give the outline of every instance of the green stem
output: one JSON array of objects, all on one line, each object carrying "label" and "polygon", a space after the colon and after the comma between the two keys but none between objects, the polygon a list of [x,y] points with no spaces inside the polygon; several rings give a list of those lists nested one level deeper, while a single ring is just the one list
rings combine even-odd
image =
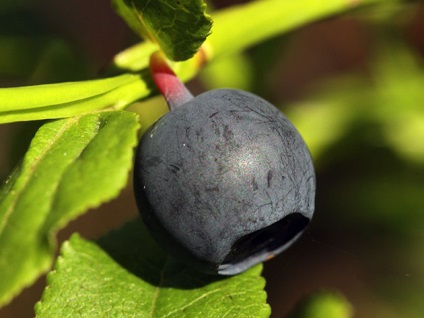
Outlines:
[{"label": "green stem", "polygon": [[294,1],[273,0],[264,0],[260,1],[254,1],[244,5],[233,6],[212,16],[214,21],[212,33],[208,38],[206,42],[210,47],[211,51],[211,58],[215,58],[241,51],[253,45],[275,36],[292,30],[298,27],[329,16],[342,13],[361,6],[382,2],[383,0],[301,0]]},{"label": "green stem", "polygon": [[22,87],[0,89],[0,124],[21,121],[63,118],[85,114],[103,109],[122,109],[139,99],[150,95],[154,86],[148,79],[150,77],[133,74],[124,74],[119,76],[106,79],[41,85]]}]

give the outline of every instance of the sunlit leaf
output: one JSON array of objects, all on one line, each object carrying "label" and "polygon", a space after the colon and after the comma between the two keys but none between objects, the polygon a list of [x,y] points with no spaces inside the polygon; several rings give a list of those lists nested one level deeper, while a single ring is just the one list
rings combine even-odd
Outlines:
[{"label": "sunlit leaf", "polygon": [[110,234],[97,244],[85,240],[76,235],[63,245],[60,256],[55,266],[55,270],[48,275],[48,286],[45,290],[41,301],[36,306],[37,316],[41,318],[54,317],[151,317],[203,317],[207,318],[230,317],[242,318],[247,317],[269,317],[270,309],[266,302],[266,294],[263,289],[265,281],[260,275],[262,265],[257,266],[242,274],[228,278],[221,278],[197,273],[190,269],[174,261],[158,247],[148,234],[141,221],[128,224],[118,231]]},{"label": "sunlit leaf", "polygon": [[0,189],[0,304],[6,303],[21,289],[34,281],[40,274],[48,269],[51,264],[55,247],[54,233],[60,228],[83,212],[117,196],[122,188],[126,185],[129,171],[132,165],[133,148],[137,143],[136,133],[138,122],[135,114],[127,112],[102,112],[84,116],[51,122],[42,126],[32,141],[29,149],[22,162]]}]

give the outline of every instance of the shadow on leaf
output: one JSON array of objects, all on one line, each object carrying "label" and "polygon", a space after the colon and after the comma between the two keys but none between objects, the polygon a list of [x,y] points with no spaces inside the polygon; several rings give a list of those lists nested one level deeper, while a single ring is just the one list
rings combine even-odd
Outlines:
[{"label": "shadow on leaf", "polygon": [[213,276],[197,272],[170,257],[151,237],[140,218],[127,223],[121,228],[110,233],[98,241],[99,246],[122,267],[134,275],[147,282],[156,286],[183,289],[193,289],[202,287],[211,283],[226,279],[225,277]]}]

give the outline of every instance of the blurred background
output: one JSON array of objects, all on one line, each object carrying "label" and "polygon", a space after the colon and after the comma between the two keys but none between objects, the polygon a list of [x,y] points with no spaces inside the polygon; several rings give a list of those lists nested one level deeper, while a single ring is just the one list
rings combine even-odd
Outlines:
[{"label": "blurred background", "polygon": [[[420,2],[388,1],[379,7],[363,9],[315,23],[262,43],[240,54],[211,63],[188,85],[196,93],[218,87],[236,87],[251,91],[274,103],[294,122],[310,147],[317,173],[317,205],[314,220],[304,236],[284,254],[266,263],[264,268],[269,302],[272,308],[272,317],[285,317],[300,300],[312,292],[326,290],[338,293],[350,302],[356,317],[424,317],[424,66],[424,5]],[[137,38],[112,10],[108,1],[1,0],[0,5],[0,86],[4,87],[87,79],[99,76],[116,53],[137,42]],[[137,216],[132,190],[129,186],[119,198],[81,217],[59,233],[60,242],[76,231],[93,240]],[[22,156],[41,122],[0,125],[0,180],[4,179]],[[0,317],[34,317],[33,306],[40,298],[45,282],[44,276],[0,312]],[[164,109],[162,98],[154,98],[131,107],[141,113],[149,109]],[[218,8],[242,1],[211,1],[211,5]]]}]

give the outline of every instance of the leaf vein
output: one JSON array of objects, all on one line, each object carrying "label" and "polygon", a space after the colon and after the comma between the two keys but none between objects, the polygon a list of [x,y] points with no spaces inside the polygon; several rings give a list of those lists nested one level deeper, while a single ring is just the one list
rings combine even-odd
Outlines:
[{"label": "leaf vein", "polygon": [[223,290],[223,288],[217,288],[206,293],[193,300],[189,303],[175,310],[170,312],[166,315],[161,318],[165,318],[168,317],[177,312],[184,310],[189,307],[193,305],[197,302],[207,297],[212,294],[219,292]]},{"label": "leaf vein", "polygon": [[165,278],[165,272],[169,262],[169,255],[166,259],[166,262],[165,260],[164,265],[160,272],[160,279],[158,284],[156,287],[155,292],[153,298],[152,305],[150,311],[150,318],[153,318],[156,310],[156,306],[159,298],[160,290],[164,282]]}]

